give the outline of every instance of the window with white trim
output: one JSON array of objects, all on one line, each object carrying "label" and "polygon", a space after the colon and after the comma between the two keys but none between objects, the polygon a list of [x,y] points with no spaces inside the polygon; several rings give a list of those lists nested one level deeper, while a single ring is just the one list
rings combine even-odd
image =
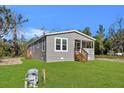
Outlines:
[{"label": "window with white trim", "polygon": [[68,38],[64,38],[56,37],[55,40],[55,51],[68,51]]},{"label": "window with white trim", "polygon": [[45,51],[46,43],[45,45],[45,40],[44,38],[41,42],[42,47],[42,51]]},{"label": "window with white trim", "polygon": [[62,39],[62,50],[67,50],[67,39]]},{"label": "window with white trim", "polygon": [[56,39],[56,50],[61,50],[61,39],[57,38]]}]

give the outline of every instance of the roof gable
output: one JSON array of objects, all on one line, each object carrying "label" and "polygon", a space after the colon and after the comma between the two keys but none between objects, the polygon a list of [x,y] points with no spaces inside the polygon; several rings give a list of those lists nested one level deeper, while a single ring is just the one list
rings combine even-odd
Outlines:
[{"label": "roof gable", "polygon": [[36,42],[42,38],[46,36],[52,35],[63,34],[74,32],[84,36],[87,38],[91,39],[91,40],[95,41],[96,39],[83,33],[78,31],[79,30],[66,30],[68,31],[58,32],[46,33],[46,34],[41,36],[36,40],[35,40],[32,42],[28,44],[28,46]]},{"label": "roof gable", "polygon": [[69,33],[74,32],[84,36],[90,39],[95,41],[96,39],[83,33],[78,31],[79,30],[69,30],[67,31],[59,32],[47,33],[46,36],[59,34]]}]

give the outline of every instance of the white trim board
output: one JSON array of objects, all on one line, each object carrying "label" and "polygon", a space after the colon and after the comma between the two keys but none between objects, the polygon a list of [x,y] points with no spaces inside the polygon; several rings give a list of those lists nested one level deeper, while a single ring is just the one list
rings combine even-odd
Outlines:
[{"label": "white trim board", "polygon": [[96,41],[96,39],[81,32],[77,30],[68,30],[66,31],[58,32],[46,33],[46,34],[41,36],[36,40],[35,40],[27,45],[27,46],[31,45],[31,44],[36,42],[40,39],[46,36],[59,34],[69,33],[74,32],[82,35],[94,41]]},{"label": "white trim board", "polygon": [[78,33],[82,35],[95,41],[96,39],[89,36],[79,31],[75,30],[66,30],[68,31],[59,32],[47,33],[46,36],[49,35],[62,34],[67,33],[74,32]]}]

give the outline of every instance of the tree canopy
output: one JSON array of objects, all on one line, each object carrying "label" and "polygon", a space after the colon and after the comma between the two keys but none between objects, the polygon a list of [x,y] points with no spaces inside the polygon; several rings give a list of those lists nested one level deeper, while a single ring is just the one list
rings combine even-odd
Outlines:
[{"label": "tree canopy", "polygon": [[92,32],[91,34],[90,29],[89,27],[85,27],[83,31],[81,32],[87,35],[92,36]]},{"label": "tree canopy", "polygon": [[11,10],[4,6],[0,6],[0,37],[1,39],[10,33],[12,33],[13,36],[12,41],[12,53],[10,53],[14,55],[12,56],[18,56],[19,54],[19,46],[17,40],[18,32],[17,34],[18,30],[18,27],[21,26],[22,26],[22,24],[28,21],[26,18],[25,20],[21,14],[17,14]]},{"label": "tree canopy", "polygon": [[104,35],[105,29],[103,25],[99,25],[99,28],[95,37],[96,39],[96,52],[100,53],[98,54],[103,54],[105,49],[104,44],[104,42],[103,44],[104,40],[105,34]]}]

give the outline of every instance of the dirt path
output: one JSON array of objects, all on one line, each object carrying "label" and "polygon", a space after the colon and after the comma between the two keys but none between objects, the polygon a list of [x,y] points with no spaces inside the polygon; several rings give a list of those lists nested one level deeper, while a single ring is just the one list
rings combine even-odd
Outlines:
[{"label": "dirt path", "polygon": [[18,64],[22,64],[22,62],[20,58],[7,58],[3,59],[0,59],[0,65],[11,65]]},{"label": "dirt path", "polygon": [[96,58],[96,60],[103,60],[116,62],[124,62],[124,59],[117,59],[105,58]]}]

